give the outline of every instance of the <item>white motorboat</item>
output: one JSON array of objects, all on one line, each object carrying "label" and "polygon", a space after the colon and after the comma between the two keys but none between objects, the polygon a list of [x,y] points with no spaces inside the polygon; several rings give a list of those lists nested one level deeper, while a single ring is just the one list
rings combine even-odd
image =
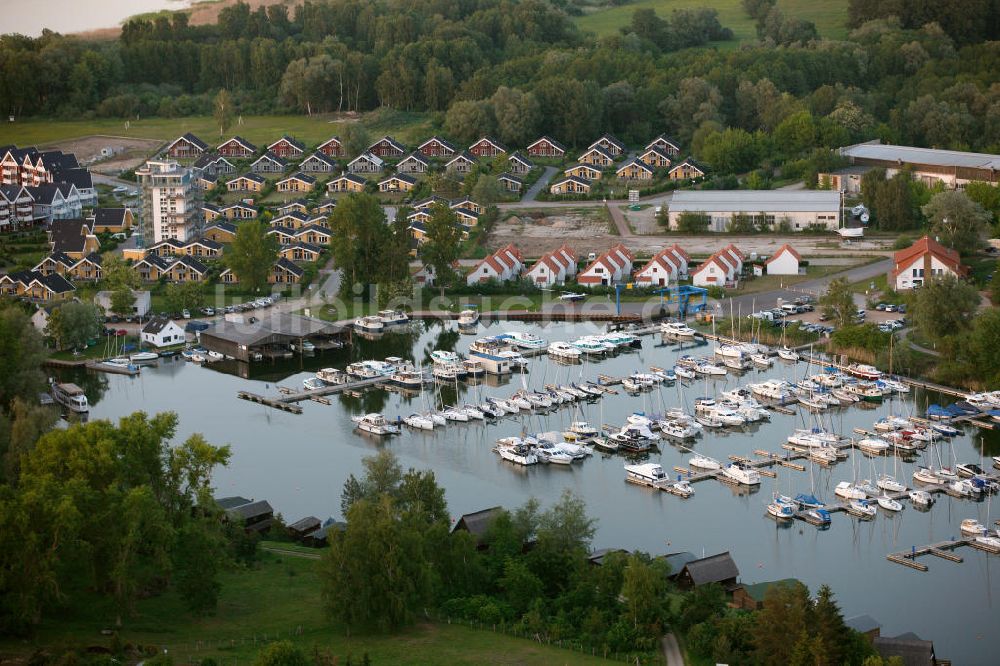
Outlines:
[{"label": "white motorboat", "polygon": [[464,422],[469,422],[469,416],[464,411],[454,408],[447,408],[442,410],[442,414],[447,421]]},{"label": "white motorboat", "polygon": [[787,347],[783,346],[776,351],[777,355],[783,360],[790,361],[794,362],[799,360],[800,356],[797,352]]},{"label": "white motorboat", "polygon": [[883,432],[888,432],[902,430],[912,430],[914,426],[910,420],[895,415],[891,415],[882,418],[875,422],[873,427],[876,431]]},{"label": "white motorboat", "polygon": [[132,363],[139,364],[150,363],[155,362],[159,359],[159,355],[155,352],[148,352],[141,351],[130,354],[129,359]]},{"label": "white motorboat", "polygon": [[824,401],[819,400],[812,396],[800,396],[798,400],[801,405],[813,410],[820,411],[828,408],[829,404]]},{"label": "white motorboat", "polygon": [[444,364],[444,365],[460,363],[461,359],[456,352],[447,350],[435,350],[431,352],[430,357],[435,364]]},{"label": "white motorboat", "polygon": [[554,464],[569,465],[574,461],[574,457],[561,449],[551,442],[538,440],[534,444],[534,452],[540,462]]},{"label": "white motorboat", "polygon": [[523,466],[533,465],[538,463],[538,459],[534,451],[534,447],[525,443],[518,437],[500,439],[495,450],[500,456],[504,460]]},{"label": "white motorboat", "polygon": [[470,419],[479,420],[484,420],[485,416],[484,412],[477,407],[473,405],[467,403],[459,409],[466,414]]},{"label": "white motorboat", "polygon": [[388,422],[382,414],[376,413],[372,413],[361,416],[353,416],[352,420],[358,430],[380,436],[385,436],[399,433],[399,427]]},{"label": "white motorboat", "polygon": [[516,346],[525,349],[541,349],[547,346],[547,341],[529,332],[514,331],[503,334]]},{"label": "white motorboat", "polygon": [[947,483],[947,490],[951,493],[961,497],[970,497],[981,493],[981,489],[976,486],[970,481],[966,479],[959,480],[953,481]]},{"label": "white motorboat", "polygon": [[955,466],[956,471],[960,477],[968,478],[972,478],[977,476],[987,474],[977,463],[960,463]]},{"label": "white motorboat", "polygon": [[807,457],[813,461],[822,464],[827,465],[836,463],[838,459],[838,452],[836,448],[826,445],[809,448],[807,452]]},{"label": "white motorboat", "polygon": [[519,412],[519,407],[506,400],[493,397],[488,397],[487,401],[502,413],[511,414]]},{"label": "white motorboat", "polygon": [[843,404],[850,404],[858,402],[862,399],[859,396],[852,393],[841,387],[831,389],[831,394],[839,400]]},{"label": "white motorboat", "polygon": [[934,502],[934,497],[928,492],[921,490],[912,490],[907,494],[911,502],[916,505],[927,507],[931,506]]},{"label": "white motorboat", "polygon": [[887,474],[882,474],[875,484],[882,490],[888,492],[905,492],[908,488],[903,484],[894,478],[894,476]]},{"label": "white motorboat", "polygon": [[724,466],[722,470],[724,476],[733,482],[743,485],[760,485],[761,479],[759,471],[746,465],[735,462]]},{"label": "white motorboat", "polygon": [[643,385],[630,377],[626,377],[622,379],[621,384],[624,389],[629,392],[634,393],[640,392],[643,388]]},{"label": "white motorboat", "polygon": [[583,399],[591,397],[591,394],[577,387],[563,384],[557,387],[558,390],[571,396],[575,399]]},{"label": "white motorboat", "polygon": [[352,377],[359,379],[369,379],[391,375],[394,370],[392,366],[382,361],[369,360],[352,363],[346,367],[345,372]]},{"label": "white motorboat", "polygon": [[338,369],[332,368],[324,368],[316,372],[316,378],[328,385],[335,385],[348,383],[352,380],[346,373]]},{"label": "white motorboat", "polygon": [[681,480],[670,484],[671,492],[684,498],[692,497],[695,493],[694,489],[687,480]]},{"label": "white motorboat", "polygon": [[580,358],[583,352],[568,343],[560,341],[554,341],[547,348],[548,354],[558,359],[571,360],[576,360]]},{"label": "white motorboat", "polygon": [[707,428],[720,428],[724,425],[721,420],[710,414],[697,414],[694,418],[695,422],[701,426]]},{"label": "white motorboat", "polygon": [[723,356],[723,365],[727,368],[738,371],[742,371],[749,370],[753,365],[751,360],[747,357],[743,355],[738,356]]},{"label": "white motorboat", "polygon": [[384,329],[384,324],[382,318],[376,315],[355,318],[354,323],[354,329],[370,333],[381,333]]},{"label": "white motorboat", "polygon": [[959,477],[957,473],[949,467],[939,467],[935,472],[937,476],[947,482],[951,482],[959,480]]},{"label": "white motorboat", "polygon": [[426,380],[425,375],[421,372],[414,370],[398,371],[391,374],[389,378],[390,382],[402,388],[413,390],[420,390],[423,386]]},{"label": "white motorboat", "polygon": [[689,459],[688,464],[693,467],[706,470],[721,470],[722,466],[720,462],[712,458],[698,454],[696,454]]},{"label": "white motorboat", "polygon": [[673,369],[675,376],[684,379],[693,379],[696,377],[696,373],[692,370],[690,368],[679,365],[675,365],[674,369]]},{"label": "white motorboat", "polygon": [[532,403],[519,392],[512,395],[508,400],[509,403],[515,406],[519,410],[523,410],[527,411],[532,409]]},{"label": "white motorboat", "polygon": [[878,506],[885,510],[895,512],[902,511],[903,505],[896,500],[884,495],[877,497],[877,502]]},{"label": "white motorboat", "polygon": [[553,401],[549,396],[538,392],[530,391],[522,391],[522,395],[530,404],[531,408],[536,409],[550,409],[553,405]]},{"label": "white motorboat", "polygon": [[657,425],[663,435],[675,439],[685,440],[697,437],[698,431],[690,425],[680,421],[667,419],[657,421]]},{"label": "white motorboat", "polygon": [[767,513],[778,520],[790,520],[794,518],[794,510],[792,506],[783,502],[773,501],[767,505]]},{"label": "white motorboat", "polygon": [[868,494],[856,484],[846,481],[842,481],[837,484],[834,491],[835,495],[843,499],[852,500],[858,499],[862,500],[867,498]]},{"label": "white motorboat", "polygon": [[873,366],[859,363],[854,363],[846,367],[846,372],[851,375],[860,379],[871,381],[873,381],[881,378],[882,374],[878,369]]},{"label": "white motorboat", "polygon": [[939,421],[933,421],[928,425],[936,432],[940,435],[947,438],[955,437],[961,435],[962,431],[948,424],[942,423]]},{"label": "white motorboat", "polygon": [[711,376],[722,376],[726,375],[726,371],[724,367],[718,366],[705,360],[700,360],[694,367],[695,372],[699,374]]},{"label": "white motorboat", "polygon": [[715,355],[723,357],[728,357],[739,358],[743,356],[743,350],[739,345],[723,344],[719,344],[714,350]]},{"label": "white motorboat", "polygon": [[326,383],[316,377],[311,377],[303,380],[303,386],[307,391],[311,391],[320,389],[326,387]]},{"label": "white motorboat", "polygon": [[876,508],[870,502],[865,499],[852,499],[846,504],[846,509],[850,514],[863,519],[871,519],[875,517],[876,513]]},{"label": "white motorboat", "polygon": [[567,430],[581,439],[588,439],[596,437],[600,434],[598,430],[585,421],[576,421],[571,423]]},{"label": "white motorboat", "polygon": [[787,381],[770,379],[763,382],[749,385],[750,390],[756,395],[767,400],[785,401],[792,397],[793,394],[791,385]]},{"label": "white motorboat", "polygon": [[50,385],[51,395],[54,401],[59,404],[76,413],[85,413],[89,412],[89,403],[87,397],[82,389],[74,383],[58,383],[51,380]]},{"label": "white motorboat", "polygon": [[669,480],[660,464],[652,463],[642,463],[644,464],[628,465],[623,466],[626,472],[626,480],[647,485],[663,484]]},{"label": "white motorboat", "polygon": [[710,411],[709,415],[721,422],[724,426],[733,427],[740,427],[746,424],[746,419],[735,410],[719,405]]},{"label": "white motorboat", "polygon": [[907,384],[893,379],[883,378],[880,380],[885,387],[896,393],[903,394],[908,394],[911,390]]},{"label": "white motorboat", "polygon": [[506,412],[492,403],[484,402],[479,405],[478,408],[486,418],[498,418]]},{"label": "white motorboat", "polygon": [[472,309],[464,309],[458,314],[457,322],[459,327],[474,327],[479,323],[480,317],[478,310]]},{"label": "white motorboat", "polygon": [[765,354],[757,352],[751,355],[750,359],[753,364],[758,366],[767,368],[773,366],[773,361],[771,357]]},{"label": "white motorboat", "polygon": [[428,430],[433,430],[435,423],[430,417],[418,413],[414,413],[402,419],[404,423],[409,426],[417,429]]},{"label": "white motorboat", "polygon": [[384,326],[391,326],[404,325],[410,323],[410,318],[405,312],[398,310],[384,310],[378,312],[378,316],[382,322]]},{"label": "white motorboat", "polygon": [[937,472],[932,468],[924,467],[920,467],[913,472],[913,479],[924,484],[941,485],[945,484],[946,480],[939,476]]},{"label": "white motorboat", "polygon": [[1000,537],[988,535],[974,537],[975,543],[989,551],[1000,552]]},{"label": "white motorboat", "polygon": [[662,334],[678,338],[692,338],[696,335],[696,331],[682,322],[663,322],[660,326],[660,330]]},{"label": "white motorboat", "polygon": [[857,443],[858,448],[864,452],[873,455],[882,455],[888,452],[891,447],[890,443],[881,438],[867,437],[859,440]]},{"label": "white motorboat", "polygon": [[595,356],[603,356],[613,350],[614,346],[592,338],[588,336],[584,336],[570,343],[570,345],[585,354]]},{"label": "white motorboat", "polygon": [[960,530],[963,535],[970,536],[982,536],[988,534],[988,528],[979,521],[973,518],[961,520]]}]

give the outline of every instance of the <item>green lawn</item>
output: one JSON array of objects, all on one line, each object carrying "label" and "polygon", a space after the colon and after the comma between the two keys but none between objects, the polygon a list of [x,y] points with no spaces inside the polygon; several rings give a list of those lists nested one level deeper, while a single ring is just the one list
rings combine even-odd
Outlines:
[{"label": "green lawn", "polygon": [[[183,118],[149,118],[129,121],[130,127],[126,130],[124,120],[114,119],[75,120],[71,121],[32,119],[0,125],[0,144],[34,145],[97,134],[126,136],[167,141],[191,131],[212,145],[219,137],[218,128],[211,116],[194,116]],[[314,115],[244,116],[242,125],[234,125],[225,135],[238,134],[259,145],[265,145],[285,134],[292,135],[310,145],[315,145],[334,135],[342,133],[346,124],[329,114]],[[374,139],[388,133],[407,144],[428,136],[433,132],[429,114],[401,112],[385,110],[363,114],[360,119]]]},{"label": "green lawn", "polygon": [[[607,661],[489,631],[442,623],[421,625],[393,635],[346,634],[323,618],[315,560],[263,553],[259,570],[223,574],[221,600],[216,614],[203,617],[191,616],[174,593],[139,601],[134,615],[120,632],[122,642],[153,647],[172,656],[175,663],[190,663],[211,657],[219,663],[249,663],[265,641],[278,639],[294,641],[311,655],[314,648],[325,649],[344,663],[349,655],[356,664],[366,652],[374,664],[599,664]],[[105,598],[83,599],[77,608],[69,609],[65,618],[47,618],[33,638],[26,640],[0,638],[0,654],[28,656],[40,647],[58,655],[67,647],[110,646],[111,638],[100,633],[113,625],[114,612]]]},{"label": "green lawn", "polygon": [[[597,11],[575,19],[581,29],[594,32],[599,36],[615,33],[620,28],[629,24],[634,10],[642,8],[653,8],[661,18],[667,18],[674,9],[710,7],[718,11],[720,23],[734,32],[735,40],[731,42],[715,42],[716,46],[735,48],[737,42],[756,39],[755,22],[743,11],[741,0],[708,0],[701,2],[694,0],[637,0],[629,4]],[[807,0],[778,0],[777,6],[786,14],[814,22],[821,37],[842,38],[847,34],[847,0],[824,0],[819,2]]]}]

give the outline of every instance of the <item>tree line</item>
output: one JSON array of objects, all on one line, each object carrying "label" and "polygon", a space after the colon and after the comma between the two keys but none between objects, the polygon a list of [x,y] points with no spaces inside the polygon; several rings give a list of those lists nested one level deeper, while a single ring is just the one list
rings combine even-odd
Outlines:
[{"label": "tree line", "polygon": [[177,415],[168,413],[151,416],[139,411],[114,423],[100,420],[53,429],[58,413],[37,404],[37,395],[46,386],[41,364],[47,354],[27,315],[11,303],[0,310],[0,633],[21,635],[32,631],[42,620],[68,609],[90,607],[97,598],[103,600],[100,610],[115,627],[127,623],[139,598],[175,589],[189,611],[200,613],[214,609],[220,590],[218,575],[223,566],[254,559],[254,542],[236,522],[226,520],[212,498],[211,478],[214,467],[228,463],[230,448],[214,446],[196,433],[177,445],[171,443],[177,429]]},{"label": "tree line", "polygon": [[843,40],[817,39],[814,27],[784,15],[768,0],[746,1],[743,7],[756,20],[760,41],[737,50],[690,49],[729,36],[711,10],[683,10],[663,18],[642,8],[621,32],[598,38],[578,30],[563,10],[543,0],[472,0],[460,3],[420,0],[371,3],[357,0],[299,4],[292,13],[282,5],[252,10],[241,2],[223,9],[216,24],[191,27],[183,14],[127,22],[118,41],[96,42],[47,33],[36,39],[10,35],[0,38],[0,95],[16,115],[124,118],[210,114],[219,88],[230,90],[232,108],[243,114],[283,112],[364,111],[380,107],[435,112],[438,126],[456,129],[456,139],[490,132],[514,146],[543,133],[574,146],[605,130],[639,144],[664,130],[692,147],[694,154],[722,173],[798,162],[818,149],[874,138],[926,146],[995,151],[1000,145],[1000,86],[995,85],[1000,67],[991,29],[957,28],[945,17],[994,25],[997,12],[947,9],[952,3],[902,2],[852,3],[852,32]]}]

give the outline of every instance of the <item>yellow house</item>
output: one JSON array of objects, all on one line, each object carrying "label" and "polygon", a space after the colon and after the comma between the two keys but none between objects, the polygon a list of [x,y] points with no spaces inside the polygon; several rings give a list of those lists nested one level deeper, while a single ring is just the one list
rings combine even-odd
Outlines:
[{"label": "yellow house", "polygon": [[602,174],[601,170],[589,164],[577,164],[564,170],[564,176],[569,177],[571,176],[586,180],[597,180],[601,178]]},{"label": "yellow house", "polygon": [[182,256],[172,263],[164,274],[169,281],[179,283],[204,281],[207,275],[208,269],[200,262],[188,256]]},{"label": "yellow house", "polygon": [[614,162],[614,156],[603,148],[595,145],[589,149],[579,157],[578,161],[583,164],[587,164],[601,168],[606,168],[612,166]]},{"label": "yellow house", "polygon": [[550,186],[550,194],[570,194],[589,193],[591,190],[591,183],[583,179],[572,176],[562,179]]},{"label": "yellow house", "polygon": [[283,227],[297,230],[307,225],[310,218],[306,215],[297,211],[293,211],[279,216],[272,219],[270,223],[271,227]]},{"label": "yellow house", "polygon": [[670,170],[668,175],[671,180],[681,180],[699,178],[705,176],[705,170],[691,160],[686,160]]},{"label": "yellow house", "polygon": [[405,174],[396,174],[382,180],[378,184],[379,190],[386,193],[393,192],[407,192],[412,191],[415,186],[417,181],[413,178]]},{"label": "yellow house", "polygon": [[77,260],[74,259],[61,252],[55,252],[46,257],[33,268],[34,271],[42,275],[58,274],[65,276],[75,264]]},{"label": "yellow house", "polygon": [[218,219],[222,216],[222,213],[218,207],[211,204],[203,204],[202,209],[203,215],[205,222],[212,222]]},{"label": "yellow house", "polygon": [[147,282],[157,281],[168,271],[171,266],[170,262],[154,254],[150,253],[134,264],[133,269],[139,276],[142,281]]},{"label": "yellow house", "polygon": [[298,242],[290,245],[282,246],[279,251],[279,256],[290,261],[297,262],[313,262],[318,260],[322,251],[321,248],[304,242]]},{"label": "yellow house", "polygon": [[58,219],[52,221],[49,232],[52,253],[62,253],[75,260],[79,260],[88,255],[100,249],[100,241],[92,232],[86,221],[79,219]]},{"label": "yellow house", "polygon": [[264,178],[255,174],[245,174],[232,179],[226,182],[227,190],[231,192],[238,191],[259,192],[264,189],[266,182]]},{"label": "yellow house", "polygon": [[332,235],[329,231],[321,227],[311,225],[298,230],[294,237],[296,241],[318,246],[327,245],[331,242]]},{"label": "yellow house", "polygon": [[299,172],[279,181],[276,186],[277,191],[282,192],[308,192],[313,190],[316,184],[316,178]]},{"label": "yellow house", "polygon": [[617,170],[616,173],[617,178],[621,180],[652,180],[654,173],[652,168],[644,163],[637,159],[632,159]]},{"label": "yellow house", "polygon": [[269,284],[296,284],[300,282],[304,274],[304,269],[284,258],[279,258],[272,267],[268,277]]},{"label": "yellow house", "polygon": [[256,209],[249,205],[241,203],[236,203],[223,207],[221,210],[222,214],[228,219],[249,219],[256,218],[258,213]]},{"label": "yellow house", "polygon": [[203,235],[205,239],[211,240],[217,243],[230,243],[235,240],[236,232],[236,226],[231,223],[219,221],[205,228]]},{"label": "yellow house", "polygon": [[101,258],[99,254],[95,253],[85,257],[78,262],[70,269],[69,274],[72,279],[82,281],[97,281],[103,279],[103,272],[101,264]]},{"label": "yellow house", "polygon": [[367,181],[363,178],[354,174],[342,174],[341,176],[330,181],[327,185],[328,192],[363,192]]},{"label": "yellow house", "polygon": [[667,168],[673,163],[668,155],[657,147],[651,147],[646,150],[640,155],[638,159],[647,165],[653,168]]},{"label": "yellow house", "polygon": [[132,228],[135,222],[134,215],[129,208],[121,207],[119,208],[97,208],[94,213],[93,226],[93,233],[119,233],[124,232]]}]

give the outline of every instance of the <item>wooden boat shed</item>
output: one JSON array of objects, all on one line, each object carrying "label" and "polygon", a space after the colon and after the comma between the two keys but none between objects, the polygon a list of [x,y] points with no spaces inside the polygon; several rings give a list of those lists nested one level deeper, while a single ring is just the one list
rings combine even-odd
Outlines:
[{"label": "wooden boat shed", "polygon": [[299,345],[306,340],[312,342],[318,350],[338,348],[351,343],[351,328],[310,317],[294,314],[272,312],[259,319],[252,317],[239,320],[227,319],[200,333],[200,343],[204,348],[244,362],[286,356],[290,351],[292,345]]}]

